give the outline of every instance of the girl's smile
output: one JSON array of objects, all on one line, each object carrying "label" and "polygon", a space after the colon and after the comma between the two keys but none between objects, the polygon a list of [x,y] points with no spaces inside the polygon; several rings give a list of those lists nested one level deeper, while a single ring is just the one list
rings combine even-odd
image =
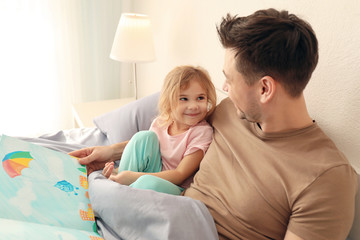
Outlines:
[{"label": "girl's smile", "polygon": [[185,89],[181,89],[179,98],[177,106],[173,109],[172,113],[173,123],[169,127],[169,133],[175,133],[179,134],[187,130],[192,126],[195,125],[204,119],[207,113],[208,98],[207,97],[206,90],[200,85],[199,80],[193,79]]}]

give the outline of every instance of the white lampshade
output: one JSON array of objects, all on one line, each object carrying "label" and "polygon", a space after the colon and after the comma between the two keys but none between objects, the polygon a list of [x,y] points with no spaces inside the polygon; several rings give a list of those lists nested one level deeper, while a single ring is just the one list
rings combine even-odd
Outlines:
[{"label": "white lampshade", "polygon": [[118,61],[138,63],[136,62],[147,62],[154,61],[155,59],[154,43],[152,34],[152,30],[150,21],[147,15],[130,13],[122,13],[117,29],[114,40],[110,55],[110,59],[111,58]]}]

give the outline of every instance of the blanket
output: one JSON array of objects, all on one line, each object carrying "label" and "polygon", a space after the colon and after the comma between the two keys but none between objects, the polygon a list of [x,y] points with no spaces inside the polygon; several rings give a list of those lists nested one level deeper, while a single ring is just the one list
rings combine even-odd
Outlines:
[{"label": "blanket", "polygon": [[150,190],[140,190],[116,183],[104,177],[99,170],[90,174],[88,178],[90,200],[98,225],[98,232],[106,239],[145,239],[149,240],[154,239],[202,239],[213,240],[218,239],[217,231],[213,219],[205,205],[201,202],[187,197],[171,195]]}]

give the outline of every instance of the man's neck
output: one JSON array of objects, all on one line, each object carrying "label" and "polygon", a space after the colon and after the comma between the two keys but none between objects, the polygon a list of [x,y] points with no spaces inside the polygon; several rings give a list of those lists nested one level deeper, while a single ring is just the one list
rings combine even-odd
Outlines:
[{"label": "man's neck", "polygon": [[300,129],[313,125],[313,121],[308,112],[306,106],[305,100],[303,96],[298,97],[300,98],[292,99],[287,99],[287,101],[279,101],[272,104],[272,106],[269,106],[267,112],[265,112],[263,120],[259,123],[263,132],[282,132]]}]

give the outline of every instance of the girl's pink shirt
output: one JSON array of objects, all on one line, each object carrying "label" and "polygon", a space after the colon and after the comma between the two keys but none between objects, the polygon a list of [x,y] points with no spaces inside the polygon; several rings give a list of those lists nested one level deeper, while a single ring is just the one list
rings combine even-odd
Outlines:
[{"label": "girl's pink shirt", "polygon": [[[193,153],[198,150],[202,150],[205,154],[209,146],[212,141],[212,137],[213,131],[212,127],[204,120],[195,125],[190,127],[186,132],[174,136],[168,135],[168,127],[160,127],[157,122],[157,119],[155,119],[150,126],[150,130],[155,132],[159,140],[160,145],[160,149],[162,160],[162,170],[169,170],[176,169],[182,159],[187,155]],[[181,185],[181,187],[185,188],[189,187],[191,182],[192,182],[193,176],[184,181]]]}]

